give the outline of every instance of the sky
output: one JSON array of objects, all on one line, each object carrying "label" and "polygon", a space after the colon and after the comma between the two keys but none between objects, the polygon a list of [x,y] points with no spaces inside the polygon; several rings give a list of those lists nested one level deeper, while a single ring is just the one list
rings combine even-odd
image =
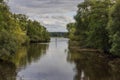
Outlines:
[{"label": "sky", "polygon": [[28,16],[30,19],[39,21],[40,23],[46,27],[49,32],[67,32],[66,25],[67,24],[71,22],[74,22],[74,19],[73,18],[76,13],[77,9],[77,5],[84,0],[9,0],[8,3],[9,7],[10,5],[10,10],[14,13],[20,14],[24,14]]}]

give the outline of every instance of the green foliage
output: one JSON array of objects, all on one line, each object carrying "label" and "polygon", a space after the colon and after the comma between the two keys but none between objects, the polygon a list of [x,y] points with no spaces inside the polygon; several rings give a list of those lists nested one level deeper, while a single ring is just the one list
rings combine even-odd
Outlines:
[{"label": "green foliage", "polygon": [[50,36],[53,37],[68,37],[68,32],[49,32]]},{"label": "green foliage", "polygon": [[13,17],[17,20],[15,21],[19,23],[21,28],[23,31],[27,31],[28,18],[26,15],[20,14],[14,14]]},{"label": "green foliage", "polygon": [[88,28],[89,18],[89,13],[90,11],[89,10],[91,3],[89,0],[85,0],[84,2],[78,5],[78,8],[77,15],[74,17],[76,22],[75,25],[76,23],[76,28],[75,32],[76,40],[79,41],[80,45],[83,46],[84,45],[85,47],[86,41]]},{"label": "green foliage", "polygon": [[89,26],[89,30],[87,36],[89,37],[87,38],[88,42],[87,40],[88,44],[87,45],[93,48],[102,49],[100,50],[105,50],[105,51],[109,49],[109,42],[108,31],[106,30],[108,19],[109,21],[108,15],[110,3],[109,0],[107,0],[101,1],[100,0],[92,2],[90,12],[89,19],[90,17],[88,28]]},{"label": "green foliage", "polygon": [[15,23],[15,19],[11,17],[13,16],[12,15],[9,11],[9,9],[5,3],[1,3],[3,4],[0,4],[0,11],[1,9],[0,14],[0,51],[1,57],[3,53],[4,54],[10,55],[10,53],[15,53],[15,52],[18,47],[19,46],[25,42],[26,40],[26,36],[25,32],[23,32],[19,26],[19,24],[17,23]]},{"label": "green foliage", "polygon": [[120,49],[120,12],[120,0],[117,0],[117,3],[116,0],[85,0],[85,1],[79,4],[78,7],[77,15],[75,17],[75,22],[76,23],[72,24],[71,23],[67,25],[67,28],[69,32],[69,36],[72,41],[75,40],[77,41],[80,47],[85,48],[91,48],[100,49],[100,50],[109,52],[113,54],[114,55],[119,55]]},{"label": "green foliage", "polygon": [[67,25],[68,35],[70,36],[68,36],[71,40],[75,40],[75,35],[74,37],[75,31],[75,23],[70,23],[68,24]]},{"label": "green foliage", "polygon": [[[82,33],[87,30],[88,25],[87,27],[88,24],[85,24],[89,22],[88,19],[89,21],[89,15],[90,9],[89,11],[91,3],[89,0],[85,0],[84,2],[79,4],[78,7],[77,15],[74,17],[76,21],[76,27],[77,31],[76,29],[76,34],[80,35]],[[84,26],[84,27],[83,28],[83,26]]]},{"label": "green foliage", "polygon": [[28,19],[25,15],[19,14],[12,14],[9,10],[9,8],[6,4],[6,3],[0,0],[0,57],[3,57],[5,55],[9,57],[11,54],[15,53],[18,48],[22,45],[28,43],[29,39],[31,41],[49,41],[49,35],[47,31],[44,27],[39,24],[39,22],[35,21],[28,20]]},{"label": "green foliage", "polygon": [[117,2],[113,7],[113,9],[112,7],[109,15],[110,15],[108,26],[107,28],[109,31],[110,42],[112,46],[111,47],[111,48],[110,52],[116,55],[119,55],[120,57],[120,0],[117,0]]},{"label": "green foliage", "polygon": [[29,36],[31,42],[46,42],[50,40],[49,34],[46,29],[47,28],[43,28],[45,27],[41,26],[39,22],[35,21],[30,21],[29,19],[27,31],[27,35]]},{"label": "green foliage", "polygon": [[14,14],[14,18],[18,20],[17,21],[20,25],[21,29],[25,32],[26,32],[26,34],[29,38],[31,42],[46,42],[50,40],[49,34],[44,26],[42,26],[39,22],[30,20],[29,18],[28,20],[28,17],[22,14]]},{"label": "green foliage", "polygon": [[0,3],[4,2],[2,1],[4,0],[0,0]]}]

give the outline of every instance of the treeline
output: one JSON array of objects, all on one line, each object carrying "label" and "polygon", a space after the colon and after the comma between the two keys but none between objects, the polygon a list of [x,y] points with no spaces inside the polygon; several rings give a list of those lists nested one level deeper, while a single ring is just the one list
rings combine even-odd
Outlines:
[{"label": "treeline", "polygon": [[9,55],[16,52],[17,49],[22,45],[24,45],[30,42],[44,42],[42,41],[46,42],[50,40],[49,34],[44,26],[42,26],[39,22],[30,20],[29,18],[28,20],[28,17],[22,14],[12,14],[9,10],[9,8],[3,0],[0,0],[0,56],[5,55],[3,54]]},{"label": "treeline", "polygon": [[68,37],[68,32],[49,32],[50,36],[53,37]]},{"label": "treeline", "polygon": [[120,0],[84,0],[84,2],[80,3],[78,6],[78,10],[76,16],[74,17],[75,21],[75,23],[69,23],[67,26],[67,28],[69,32],[69,37],[71,41],[77,41],[77,42],[81,48],[91,48],[98,49],[105,52],[108,52],[114,55],[120,56]]}]

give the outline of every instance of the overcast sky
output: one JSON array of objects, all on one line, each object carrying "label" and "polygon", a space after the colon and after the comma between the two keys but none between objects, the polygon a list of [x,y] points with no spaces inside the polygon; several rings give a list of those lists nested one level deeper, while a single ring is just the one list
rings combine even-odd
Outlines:
[{"label": "overcast sky", "polygon": [[76,14],[77,9],[77,5],[82,1],[84,0],[9,0],[8,5],[9,5],[12,12],[15,13],[20,13],[25,14],[31,18],[31,19],[39,21],[40,23],[46,27],[49,32],[63,32],[67,31],[66,28],[66,24],[70,22],[74,22],[73,16]]}]

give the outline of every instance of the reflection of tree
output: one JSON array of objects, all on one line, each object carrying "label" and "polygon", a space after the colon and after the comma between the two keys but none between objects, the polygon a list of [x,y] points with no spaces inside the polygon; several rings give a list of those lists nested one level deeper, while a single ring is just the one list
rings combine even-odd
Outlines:
[{"label": "reflection of tree", "polygon": [[27,64],[27,48],[26,47],[21,47],[16,53],[14,56],[13,54],[12,61],[17,67],[19,67]]},{"label": "reflection of tree", "polygon": [[10,62],[5,61],[1,60],[0,61],[0,80],[16,80],[17,75],[16,77],[16,75],[19,70],[18,69],[22,67],[24,67],[28,64],[29,64],[34,61],[39,60],[41,56],[45,54],[48,47],[48,44],[31,44],[27,47],[23,47],[18,50],[14,56],[13,54],[13,57],[9,60]]},{"label": "reflection of tree", "polygon": [[13,63],[1,60],[0,61],[0,80],[16,80],[16,68],[14,64]]},{"label": "reflection of tree", "polygon": [[[76,76],[75,74],[74,80],[120,80],[120,72],[116,72],[112,70],[114,69],[109,65],[109,59],[106,59],[108,58],[101,56],[103,55],[98,55],[100,54],[93,52],[95,53],[89,52],[71,52],[73,53],[68,53],[68,59],[70,62],[74,62],[76,66]],[[120,70],[120,69],[118,66],[117,68]],[[116,66],[118,65],[113,65]]]},{"label": "reflection of tree", "polygon": [[33,61],[39,60],[42,55],[45,54],[48,47],[48,44],[31,44],[27,47],[24,47],[20,48],[12,58],[12,62],[16,64],[17,67],[22,67],[20,66],[24,67],[28,64],[29,64]]},{"label": "reflection of tree", "polygon": [[28,53],[27,58],[28,56],[28,62],[31,63],[33,61],[39,60],[40,57],[45,54],[47,49],[48,49],[48,44],[31,44],[28,48]]}]

